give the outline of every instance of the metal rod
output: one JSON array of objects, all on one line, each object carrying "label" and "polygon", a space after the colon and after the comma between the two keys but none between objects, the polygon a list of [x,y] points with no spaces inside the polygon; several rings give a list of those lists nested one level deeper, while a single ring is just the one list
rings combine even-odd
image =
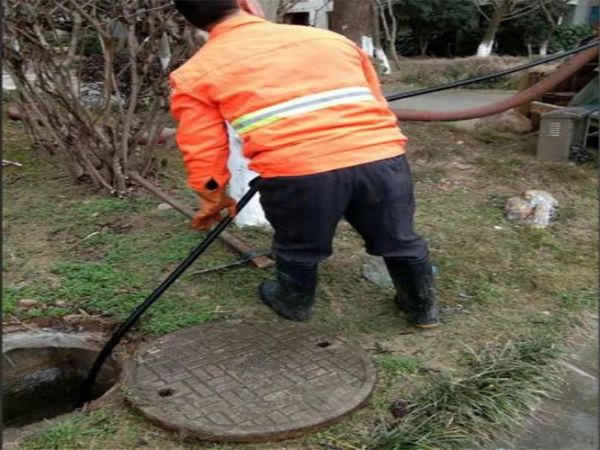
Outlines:
[{"label": "metal rod", "polygon": [[209,273],[220,270],[232,268],[237,267],[244,265],[249,261],[255,256],[259,255],[264,256],[269,256],[272,252],[263,252],[265,253],[251,254],[239,260],[210,267],[194,272],[190,273],[190,275],[201,275]]},{"label": "metal rod", "polygon": [[[184,215],[189,218],[193,218],[195,214],[192,209],[180,203],[170,195],[159,188],[155,185],[144,178],[138,172],[132,171],[127,175],[138,184],[158,198],[162,200]],[[245,242],[229,233],[223,232],[218,238],[235,251],[243,255],[255,252]],[[257,267],[262,269],[271,267],[275,262],[266,256],[260,255],[251,259],[252,263]]]},{"label": "metal rod", "polygon": [[[90,400],[92,389],[95,383],[97,377],[103,365],[114,349],[126,334],[152,304],[158,300],[164,293],[193,263],[219,236],[230,224],[233,220],[233,217],[227,216],[212,230],[209,233],[205,238],[167,278],[148,296],[144,302],[137,306],[127,319],[122,323],[99,353],[86,379],[79,398],[78,406],[81,406]],[[244,208],[257,192],[257,189],[254,181],[250,183],[250,188],[237,204],[237,210],[238,214]]]}]

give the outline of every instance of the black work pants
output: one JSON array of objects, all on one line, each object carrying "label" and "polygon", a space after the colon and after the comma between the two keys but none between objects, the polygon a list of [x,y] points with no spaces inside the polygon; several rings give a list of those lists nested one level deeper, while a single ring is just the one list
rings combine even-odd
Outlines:
[{"label": "black work pants", "polygon": [[280,177],[258,179],[258,186],[264,211],[275,232],[273,246],[274,255],[285,260],[306,263],[315,263],[326,259],[332,252],[332,242],[338,222],[344,217],[364,239],[368,253],[376,256],[391,257],[409,261],[421,261],[427,257],[427,246],[424,240],[414,232],[413,221],[415,206],[412,181],[407,159],[403,156],[307,176]]}]

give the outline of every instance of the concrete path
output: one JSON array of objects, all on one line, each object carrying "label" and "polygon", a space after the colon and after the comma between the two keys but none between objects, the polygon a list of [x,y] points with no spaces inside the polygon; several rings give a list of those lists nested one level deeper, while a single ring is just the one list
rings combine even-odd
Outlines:
[{"label": "concrete path", "polygon": [[[408,109],[444,111],[465,109],[482,106],[500,101],[513,95],[516,91],[479,90],[453,89],[425,95],[392,102],[393,107]],[[410,91],[404,90],[399,92]]]},{"label": "concrete path", "polygon": [[538,450],[593,450],[599,448],[598,424],[598,379],[599,375],[598,366],[598,322],[597,317],[594,321],[593,332],[588,341],[584,341],[579,349],[565,362],[566,376],[567,383],[560,399],[544,402],[536,415],[527,421],[524,432],[510,443],[501,445],[501,449]]},{"label": "concrete path", "polygon": [[[454,89],[425,95],[392,102],[391,105],[397,108],[404,109],[427,110],[443,111],[469,109],[494,103],[506,99],[515,93],[515,91],[481,90]],[[477,119],[446,123],[463,128],[470,129],[479,121]],[[414,90],[414,89],[400,91],[400,92]]]}]

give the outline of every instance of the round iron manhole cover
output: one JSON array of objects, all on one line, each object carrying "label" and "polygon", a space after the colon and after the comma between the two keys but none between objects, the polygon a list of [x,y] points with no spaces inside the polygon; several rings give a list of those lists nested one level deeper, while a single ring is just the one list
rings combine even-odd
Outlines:
[{"label": "round iron manhole cover", "polygon": [[253,442],[290,438],[331,424],[366,403],[375,386],[376,370],[370,358],[361,350],[310,325],[287,322],[259,323],[227,322],[197,326],[170,334],[142,347],[125,367],[124,373],[127,398],[142,414],[160,426],[197,438],[216,441]]}]

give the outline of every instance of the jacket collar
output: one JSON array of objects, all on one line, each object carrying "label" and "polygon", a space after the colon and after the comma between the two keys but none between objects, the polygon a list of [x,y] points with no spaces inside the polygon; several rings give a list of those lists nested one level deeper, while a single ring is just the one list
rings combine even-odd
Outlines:
[{"label": "jacket collar", "polygon": [[266,20],[256,16],[249,14],[244,14],[227,19],[218,24],[214,27],[210,33],[210,38],[214,38],[217,36],[239,27],[250,24],[266,22]]}]

